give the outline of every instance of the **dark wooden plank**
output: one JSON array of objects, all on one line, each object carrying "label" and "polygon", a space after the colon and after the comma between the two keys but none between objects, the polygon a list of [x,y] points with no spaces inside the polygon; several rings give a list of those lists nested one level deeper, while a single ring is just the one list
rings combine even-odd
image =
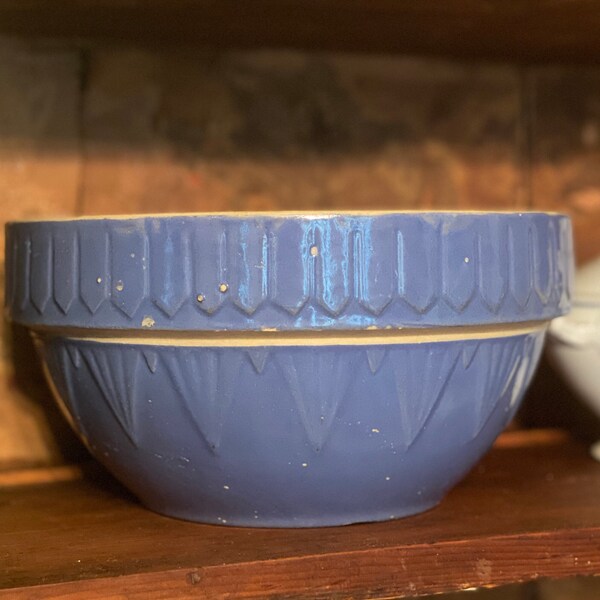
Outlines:
[{"label": "dark wooden plank", "polygon": [[59,0],[49,3],[43,0],[3,0],[0,4],[0,33],[21,35],[85,37],[151,43],[189,44],[224,48],[283,47],[381,52],[408,52],[464,57],[483,57],[525,61],[556,60],[597,61],[600,44],[597,33],[600,25],[600,9],[594,0],[572,0],[566,3],[547,0],[488,0],[484,2],[476,0],[369,0],[228,0],[195,2],[191,0],[151,0],[142,4],[123,0]]},{"label": "dark wooden plank", "polygon": [[339,598],[383,598],[501,584],[538,578],[600,573],[600,465],[589,459],[584,448],[559,436],[516,434],[508,434],[462,484],[437,508],[424,514],[392,522],[310,530],[257,530],[200,525],[162,517],[147,511],[98,471],[82,480],[43,485],[7,487],[0,492],[0,547],[4,573],[0,581],[5,598],[50,598],[83,592],[89,598],[125,595],[129,598]]},{"label": "dark wooden plank", "polygon": [[[0,596],[17,600],[26,599],[112,598],[143,599],[190,598],[212,600],[235,598],[254,599],[325,600],[333,598],[350,598],[358,600],[389,599],[477,587],[507,584],[530,579],[532,573],[537,577],[565,577],[598,573],[600,566],[600,542],[583,546],[579,535],[563,532],[560,552],[555,551],[556,535],[493,537],[472,541],[465,547],[458,543],[435,543],[404,548],[387,548],[357,552],[347,552],[260,562],[251,562],[194,569],[180,569],[157,573],[137,574],[124,577],[42,586],[25,590],[9,590]],[[587,533],[600,540],[600,528]]]}]

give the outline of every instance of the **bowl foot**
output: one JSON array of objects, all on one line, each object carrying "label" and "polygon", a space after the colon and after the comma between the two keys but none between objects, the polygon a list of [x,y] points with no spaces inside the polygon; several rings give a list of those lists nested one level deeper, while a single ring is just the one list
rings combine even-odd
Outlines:
[{"label": "bowl foot", "polygon": [[197,511],[163,506],[159,507],[145,503],[146,507],[153,511],[166,516],[200,523],[229,526],[263,528],[309,528],[339,526],[373,522],[380,522],[402,518],[418,514],[436,507],[443,498],[441,497],[397,508],[395,511],[385,510],[331,514],[287,516],[252,514],[229,515],[225,518],[214,514],[205,514]]}]

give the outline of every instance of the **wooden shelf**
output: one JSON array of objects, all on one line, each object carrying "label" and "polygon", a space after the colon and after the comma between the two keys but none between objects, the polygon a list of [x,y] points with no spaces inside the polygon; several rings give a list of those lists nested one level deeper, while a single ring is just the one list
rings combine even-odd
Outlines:
[{"label": "wooden shelf", "polygon": [[568,3],[549,0],[418,0],[246,0],[199,1],[195,0],[151,0],[141,3],[124,0],[4,0],[0,5],[0,33],[41,37],[60,37],[127,42],[146,42],[154,46],[161,43],[227,48],[292,47],[290,48],[431,54],[479,59],[486,58],[530,62],[557,60],[598,62],[600,7],[592,0],[572,0]]},{"label": "wooden shelf", "polygon": [[193,524],[153,514],[142,507],[98,467],[70,468],[39,472],[39,485],[34,473],[3,473],[0,480],[0,599],[72,597],[105,598],[118,593],[127,598],[311,598],[383,598],[503,584],[548,577],[600,574],[600,465],[588,457],[587,450],[557,431],[506,433],[479,466],[438,508],[417,516],[392,522],[310,530],[257,530]]}]

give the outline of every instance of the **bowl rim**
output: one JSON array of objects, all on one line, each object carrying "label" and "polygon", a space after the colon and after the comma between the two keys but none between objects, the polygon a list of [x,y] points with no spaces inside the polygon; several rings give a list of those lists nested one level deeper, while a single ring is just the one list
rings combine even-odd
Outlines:
[{"label": "bowl rim", "polygon": [[196,219],[213,218],[241,219],[264,218],[276,218],[331,219],[339,217],[381,217],[411,215],[424,216],[428,215],[453,217],[470,216],[541,216],[569,218],[567,214],[555,211],[516,210],[357,210],[343,209],[345,210],[309,210],[251,211],[222,211],[188,212],[142,213],[108,214],[71,216],[59,216],[47,218],[39,218],[23,219],[8,221],[5,225],[57,223],[107,221],[120,221],[152,219],[192,218]]},{"label": "bowl rim", "polygon": [[[567,216],[531,211],[410,211],[314,211],[187,213],[78,217],[57,221],[14,222],[6,229],[6,300],[8,314],[15,321],[25,324],[108,326],[114,328],[143,327],[174,330],[257,329],[274,327],[291,330],[329,328],[361,330],[368,326],[459,325],[523,321],[562,315],[568,310],[571,293],[572,250],[570,221]],[[556,254],[545,270],[531,269],[532,259]],[[404,252],[415,238],[424,240],[412,257]],[[484,251],[479,241],[492,234],[492,251]],[[528,245],[510,243],[515,236],[523,239]],[[176,248],[183,261],[172,262]],[[495,288],[487,294],[490,277]],[[166,264],[177,264],[177,268],[165,269]]]}]

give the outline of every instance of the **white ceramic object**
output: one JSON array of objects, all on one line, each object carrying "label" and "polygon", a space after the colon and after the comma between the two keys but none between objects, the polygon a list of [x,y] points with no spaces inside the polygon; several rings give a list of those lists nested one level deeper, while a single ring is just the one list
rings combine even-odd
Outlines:
[{"label": "white ceramic object", "polygon": [[568,383],[583,401],[600,417],[600,259],[597,259],[579,270],[576,274],[574,299],[571,314],[555,319],[552,323],[549,330],[548,355]]}]

